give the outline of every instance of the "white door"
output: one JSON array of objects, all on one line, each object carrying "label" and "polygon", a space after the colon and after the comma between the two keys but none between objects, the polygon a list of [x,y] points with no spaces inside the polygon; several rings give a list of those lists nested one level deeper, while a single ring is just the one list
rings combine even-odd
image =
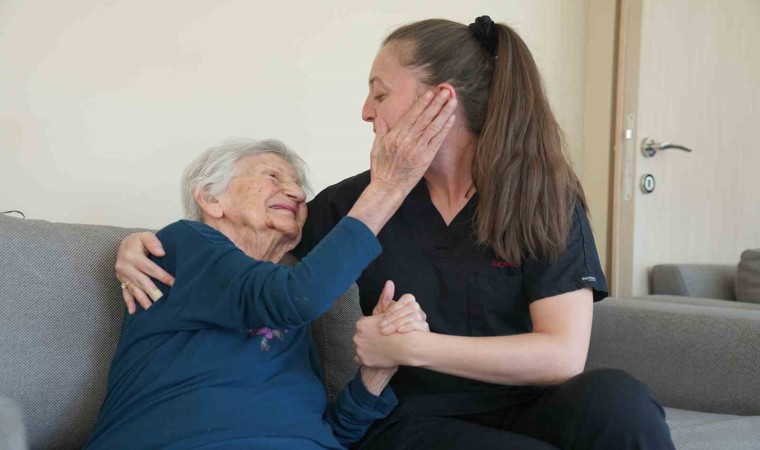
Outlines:
[{"label": "white door", "polygon": [[[617,220],[613,231],[630,236],[617,236],[618,252],[613,249],[616,295],[644,295],[649,293],[649,274],[653,265],[666,263],[736,264],[743,249],[760,248],[760,0],[634,0],[638,5],[622,1],[623,13],[630,21],[640,17],[640,29],[620,37],[629,50],[634,49],[638,38],[638,74],[627,78],[636,84],[629,88],[628,105],[618,109],[623,127],[616,149],[623,163],[618,165],[617,181],[623,184],[615,193]],[[639,149],[644,138],[660,143],[667,142],[687,147],[693,152],[673,148],[659,151],[652,157],[645,157]],[[650,193],[644,193],[643,184],[654,190]]]}]

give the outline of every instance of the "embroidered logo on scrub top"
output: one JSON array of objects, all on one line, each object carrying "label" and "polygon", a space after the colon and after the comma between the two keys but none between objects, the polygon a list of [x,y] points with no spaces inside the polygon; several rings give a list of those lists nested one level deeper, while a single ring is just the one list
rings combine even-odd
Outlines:
[{"label": "embroidered logo on scrub top", "polygon": [[582,281],[592,282],[596,282],[596,278],[592,276],[587,276],[582,278]]},{"label": "embroidered logo on scrub top", "polygon": [[494,267],[503,268],[515,268],[520,266],[517,262],[506,261],[496,260],[492,260],[490,264]]},{"label": "embroidered logo on scrub top", "polygon": [[270,351],[270,341],[276,337],[282,341],[286,332],[287,334],[287,330],[282,331],[278,330],[273,330],[269,328],[265,327],[260,327],[262,328],[250,329],[248,331],[249,336],[262,336],[260,347],[262,351]]}]

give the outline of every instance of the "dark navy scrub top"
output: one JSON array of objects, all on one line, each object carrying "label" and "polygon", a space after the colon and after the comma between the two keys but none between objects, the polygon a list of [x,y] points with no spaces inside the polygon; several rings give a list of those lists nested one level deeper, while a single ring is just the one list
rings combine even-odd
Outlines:
[{"label": "dark navy scrub top", "polygon": [[[575,206],[574,221],[565,252],[552,263],[533,260],[517,262],[499,260],[491,249],[477,243],[473,228],[473,219],[477,203],[476,193],[448,227],[431,201],[426,184],[422,179],[378,236],[384,252],[368,266],[357,281],[362,309],[365,315],[371,314],[386,280],[394,280],[396,295],[412,293],[426,313],[431,331],[442,334],[468,336],[495,336],[521,334],[533,331],[528,305],[533,301],[584,288],[592,288],[595,302],[609,295],[586,213],[579,204]],[[400,402],[393,416],[414,412],[438,415],[468,414],[501,408],[537,391],[540,387],[496,385],[417,368],[401,367],[390,383]],[[325,189],[308,204],[309,215],[300,245],[294,252],[300,257],[308,253],[350,209],[370,181],[370,172],[365,172]]]}]

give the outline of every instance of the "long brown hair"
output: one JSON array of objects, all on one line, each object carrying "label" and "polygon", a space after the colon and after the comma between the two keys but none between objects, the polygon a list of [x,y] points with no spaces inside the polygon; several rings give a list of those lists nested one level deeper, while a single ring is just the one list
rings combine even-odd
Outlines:
[{"label": "long brown hair", "polygon": [[505,260],[519,262],[526,258],[555,259],[563,253],[572,224],[574,206],[577,201],[587,210],[586,200],[580,183],[566,157],[562,132],[552,112],[545,94],[542,80],[534,60],[523,40],[506,24],[494,24],[498,41],[494,55],[484,48],[469,28],[462,24],[440,19],[431,19],[410,24],[397,29],[386,38],[382,45],[393,43],[398,46],[397,55],[403,65],[417,69],[424,83],[432,86],[446,82],[453,86],[466,117],[468,129],[479,136],[471,174],[480,197],[474,219],[477,238]]}]

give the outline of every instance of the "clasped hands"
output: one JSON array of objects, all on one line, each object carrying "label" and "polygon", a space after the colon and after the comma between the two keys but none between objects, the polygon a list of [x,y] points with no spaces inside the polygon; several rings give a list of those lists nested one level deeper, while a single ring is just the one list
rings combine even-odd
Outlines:
[{"label": "clasped hands", "polygon": [[403,294],[397,301],[393,300],[395,288],[393,281],[387,281],[371,316],[364,317],[357,321],[356,328],[353,340],[356,351],[355,361],[367,368],[384,369],[395,371],[399,365],[408,365],[411,355],[416,332],[430,332],[426,315],[412,294]]}]

